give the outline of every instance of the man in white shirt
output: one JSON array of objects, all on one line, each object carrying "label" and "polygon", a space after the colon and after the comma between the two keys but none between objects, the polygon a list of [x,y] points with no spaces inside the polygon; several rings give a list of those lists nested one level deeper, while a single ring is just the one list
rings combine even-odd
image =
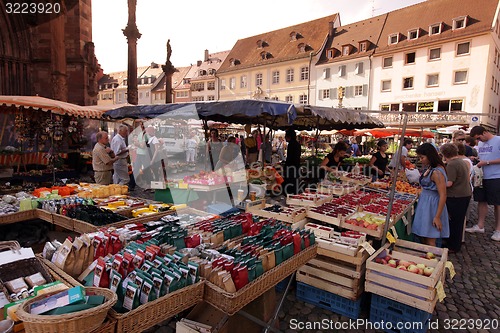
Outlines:
[{"label": "man in white shirt", "polygon": [[128,135],[128,126],[123,124],[119,126],[118,134],[114,136],[111,142],[111,148],[115,154],[119,159],[114,162],[113,165],[114,172],[113,177],[113,183],[122,185],[126,185],[130,182],[130,177],[128,171],[128,164],[127,159],[129,150],[127,147],[125,139]]}]

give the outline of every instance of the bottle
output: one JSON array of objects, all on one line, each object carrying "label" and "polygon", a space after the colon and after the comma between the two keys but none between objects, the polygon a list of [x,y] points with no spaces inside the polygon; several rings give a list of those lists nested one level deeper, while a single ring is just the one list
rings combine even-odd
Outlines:
[{"label": "bottle", "polygon": [[355,165],[353,168],[353,174],[355,175],[359,175],[361,170],[360,169],[359,163],[357,161]]}]

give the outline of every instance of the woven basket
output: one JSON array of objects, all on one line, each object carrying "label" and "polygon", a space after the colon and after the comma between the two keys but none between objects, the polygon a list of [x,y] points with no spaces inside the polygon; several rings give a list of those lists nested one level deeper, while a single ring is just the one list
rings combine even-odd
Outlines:
[{"label": "woven basket", "polygon": [[204,300],[223,312],[229,315],[233,315],[245,306],[266,292],[295,271],[300,267],[316,256],[317,250],[317,244],[314,244],[279,265],[268,271],[241,289],[234,293],[230,293],[207,281],[204,296]]},{"label": "woven basket", "polygon": [[19,222],[36,219],[37,217],[35,208],[31,210],[21,211],[14,213],[2,215],[0,215],[0,224],[9,224]]},{"label": "woven basket", "polygon": [[73,231],[74,229],[74,219],[71,218],[60,214],[53,214],[53,224],[57,225],[68,230]]},{"label": "woven basket", "polygon": [[117,301],[117,295],[109,289],[90,287],[85,288],[87,294],[101,295],[105,297],[106,301],[102,304],[94,308],[73,313],[58,315],[35,315],[29,313],[29,308],[31,304],[53,294],[57,294],[58,292],[37,296],[32,299],[25,301],[18,309],[16,313],[19,318],[24,322],[25,333],[89,333],[99,328],[106,318],[108,311]]},{"label": "woven basket", "polygon": [[81,234],[88,233],[92,233],[97,231],[104,226],[96,226],[86,222],[77,219],[73,219],[73,230]]},{"label": "woven basket", "polygon": [[37,254],[36,256],[41,263],[47,271],[49,271],[53,276],[56,275],[58,280],[72,286],[84,286],[64,271],[58,267],[53,263],[47,259],[43,258],[42,254]]},{"label": "woven basket", "polygon": [[122,333],[141,332],[156,325],[169,318],[193,306],[202,301],[205,282],[201,281],[193,285],[186,287],[142,305],[135,309],[126,313],[121,314],[112,309],[110,311],[110,317],[117,320],[116,332]]},{"label": "woven basket", "polygon": [[113,319],[109,317],[107,317],[106,321],[98,328],[95,330],[91,332],[93,333],[115,333],[116,329],[116,320]]},{"label": "woven basket", "polygon": [[42,209],[36,209],[36,217],[50,223],[53,223],[53,215],[52,213]]}]

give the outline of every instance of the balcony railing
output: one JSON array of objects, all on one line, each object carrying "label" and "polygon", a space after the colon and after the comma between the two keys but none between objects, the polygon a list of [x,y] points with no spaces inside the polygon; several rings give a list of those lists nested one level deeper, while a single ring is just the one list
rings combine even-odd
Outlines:
[{"label": "balcony railing", "polygon": [[[439,112],[417,112],[408,115],[408,126],[430,127],[469,124],[471,116],[468,116],[467,113]],[[373,114],[373,116],[379,119],[387,126],[395,127],[403,123],[403,115],[396,113],[394,114]]]}]

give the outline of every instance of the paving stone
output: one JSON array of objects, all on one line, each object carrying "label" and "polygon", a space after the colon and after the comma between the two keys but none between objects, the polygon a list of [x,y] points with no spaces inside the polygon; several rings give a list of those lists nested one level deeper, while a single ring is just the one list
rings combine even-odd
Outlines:
[{"label": "paving stone", "polygon": [[306,306],[301,309],[301,314],[306,315],[310,314],[312,310],[311,309],[311,308]]},{"label": "paving stone", "polygon": [[308,321],[313,322],[318,322],[320,321],[319,317],[316,313],[312,313],[307,317],[308,319]]},{"label": "paving stone", "polygon": [[473,301],[475,305],[478,305],[482,307],[483,305],[483,303],[478,299],[474,299]]},{"label": "paving stone", "polygon": [[458,308],[454,305],[450,304],[446,306],[448,310],[454,312],[458,312]]},{"label": "paving stone", "polygon": [[296,316],[299,312],[300,310],[295,307],[292,307],[289,312],[290,315],[292,316]]},{"label": "paving stone", "polygon": [[305,306],[311,308],[311,309],[316,307],[315,306],[315,305],[309,303],[305,303]]}]

